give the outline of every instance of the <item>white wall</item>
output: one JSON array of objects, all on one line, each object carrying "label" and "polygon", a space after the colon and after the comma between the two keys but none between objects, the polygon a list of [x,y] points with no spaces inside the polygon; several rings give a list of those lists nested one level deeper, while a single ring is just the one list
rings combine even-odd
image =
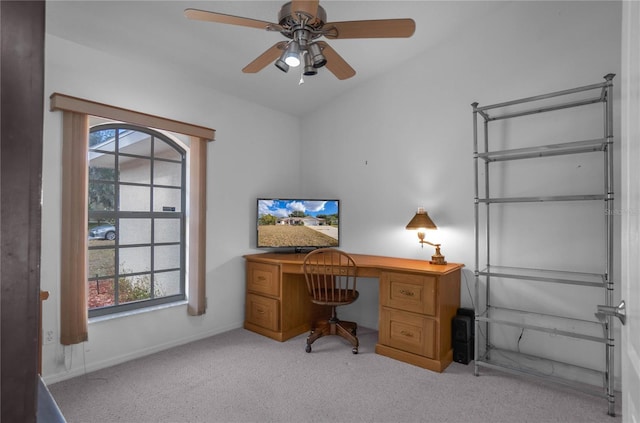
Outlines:
[{"label": "white wall", "polygon": [[[474,255],[473,219],[473,162],[472,101],[485,105],[601,82],[607,73],[620,73],[621,4],[608,2],[505,2],[491,5],[490,13],[460,28],[456,36],[427,51],[420,57],[395,67],[393,73],[368,81],[303,120],[303,175],[305,192],[317,196],[327,195],[341,199],[342,248],[353,252],[428,259],[433,252],[431,247],[420,249],[415,234],[404,229],[417,207],[424,206],[440,230],[427,237],[443,244],[442,252],[449,261],[465,263],[461,297],[463,306],[472,307]],[[341,317],[354,319],[364,326],[377,327],[377,283],[360,282],[361,299],[342,312]],[[591,271],[602,271],[602,267],[592,269],[593,252],[588,243],[576,243],[572,248],[559,251],[551,260],[551,268],[565,269],[567,259],[580,262]],[[600,367],[603,348],[597,344],[560,346],[564,356],[571,356],[579,347],[585,361]],[[538,340],[527,330],[519,346],[534,349],[547,347],[548,336]],[[552,219],[546,233],[564,230],[564,226]],[[542,288],[522,286],[521,297],[532,295]],[[565,297],[581,296],[575,288],[565,288]],[[522,260],[535,267],[536,259],[522,254]],[[620,118],[616,110],[614,133],[618,134]],[[619,161],[619,146],[615,146],[616,165]],[[540,144],[581,139],[549,140]],[[571,309],[572,313],[585,314],[585,310]],[[571,177],[582,178],[575,168]],[[540,239],[533,245],[549,246]],[[321,122],[323,131],[312,130]],[[523,245],[531,241],[529,237],[520,240]],[[616,100],[620,89],[616,87],[613,94]],[[587,317],[593,319],[592,311],[586,310]]]},{"label": "white wall", "polygon": [[[187,317],[186,305],[97,322],[89,322],[89,342],[64,348],[56,342],[46,344],[43,349],[43,375],[49,383],[147,354],[171,346],[208,336],[241,326],[244,318],[244,262],[241,256],[249,252],[255,243],[255,198],[264,195],[296,195],[300,194],[298,161],[290,158],[299,156],[299,123],[297,118],[235,99],[155,66],[121,59],[51,36],[46,37],[45,95],[57,92],[216,129],[216,140],[209,144],[208,154],[207,217],[207,260],[206,267],[208,310],[202,317]],[[59,339],[59,288],[60,280],[59,251],[61,157],[61,113],[46,110],[44,124],[42,268],[42,289],[50,291],[51,297],[44,303],[43,316],[44,332],[53,331],[55,340]],[[282,127],[290,128],[289,137],[280,137]],[[288,151],[285,156],[278,151]]]}]

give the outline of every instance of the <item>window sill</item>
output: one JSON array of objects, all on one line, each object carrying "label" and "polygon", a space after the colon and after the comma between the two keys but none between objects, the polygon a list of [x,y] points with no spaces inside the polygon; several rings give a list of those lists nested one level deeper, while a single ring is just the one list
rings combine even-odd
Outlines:
[{"label": "window sill", "polygon": [[88,319],[89,324],[133,316],[133,315],[144,314],[146,313],[164,309],[182,306],[188,304],[187,300],[178,301],[149,307],[117,313],[110,314],[106,315],[93,317]]}]

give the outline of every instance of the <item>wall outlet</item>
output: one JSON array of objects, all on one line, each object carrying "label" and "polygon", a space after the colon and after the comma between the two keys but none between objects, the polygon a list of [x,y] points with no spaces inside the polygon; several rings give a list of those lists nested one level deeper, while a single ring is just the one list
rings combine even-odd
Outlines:
[{"label": "wall outlet", "polygon": [[44,334],[43,344],[50,344],[54,342],[54,331],[52,330],[47,330]]}]

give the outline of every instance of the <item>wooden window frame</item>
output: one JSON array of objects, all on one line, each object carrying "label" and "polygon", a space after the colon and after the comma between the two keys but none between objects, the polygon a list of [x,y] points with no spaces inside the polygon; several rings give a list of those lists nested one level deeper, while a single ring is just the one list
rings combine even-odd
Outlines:
[{"label": "wooden window frame", "polygon": [[86,285],[88,235],[87,230],[88,156],[89,116],[95,116],[127,123],[184,134],[190,138],[190,150],[189,181],[190,185],[188,219],[189,253],[187,257],[188,276],[188,314],[193,316],[205,314],[206,308],[206,160],[208,142],[214,140],[215,130],[199,126],[95,102],[54,92],[50,97],[50,111],[63,111],[63,152],[61,246],[61,343],[66,346],[88,340],[88,311]]}]

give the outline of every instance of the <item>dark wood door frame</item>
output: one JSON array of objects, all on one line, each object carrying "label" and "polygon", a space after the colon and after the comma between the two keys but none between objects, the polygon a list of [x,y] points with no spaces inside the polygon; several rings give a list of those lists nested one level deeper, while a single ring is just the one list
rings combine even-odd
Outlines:
[{"label": "dark wood door frame", "polygon": [[44,49],[45,1],[0,1],[0,243],[0,296],[1,325],[0,330],[0,397],[1,421],[6,422],[35,422],[37,405],[37,376],[40,274],[42,149],[44,100]]}]

